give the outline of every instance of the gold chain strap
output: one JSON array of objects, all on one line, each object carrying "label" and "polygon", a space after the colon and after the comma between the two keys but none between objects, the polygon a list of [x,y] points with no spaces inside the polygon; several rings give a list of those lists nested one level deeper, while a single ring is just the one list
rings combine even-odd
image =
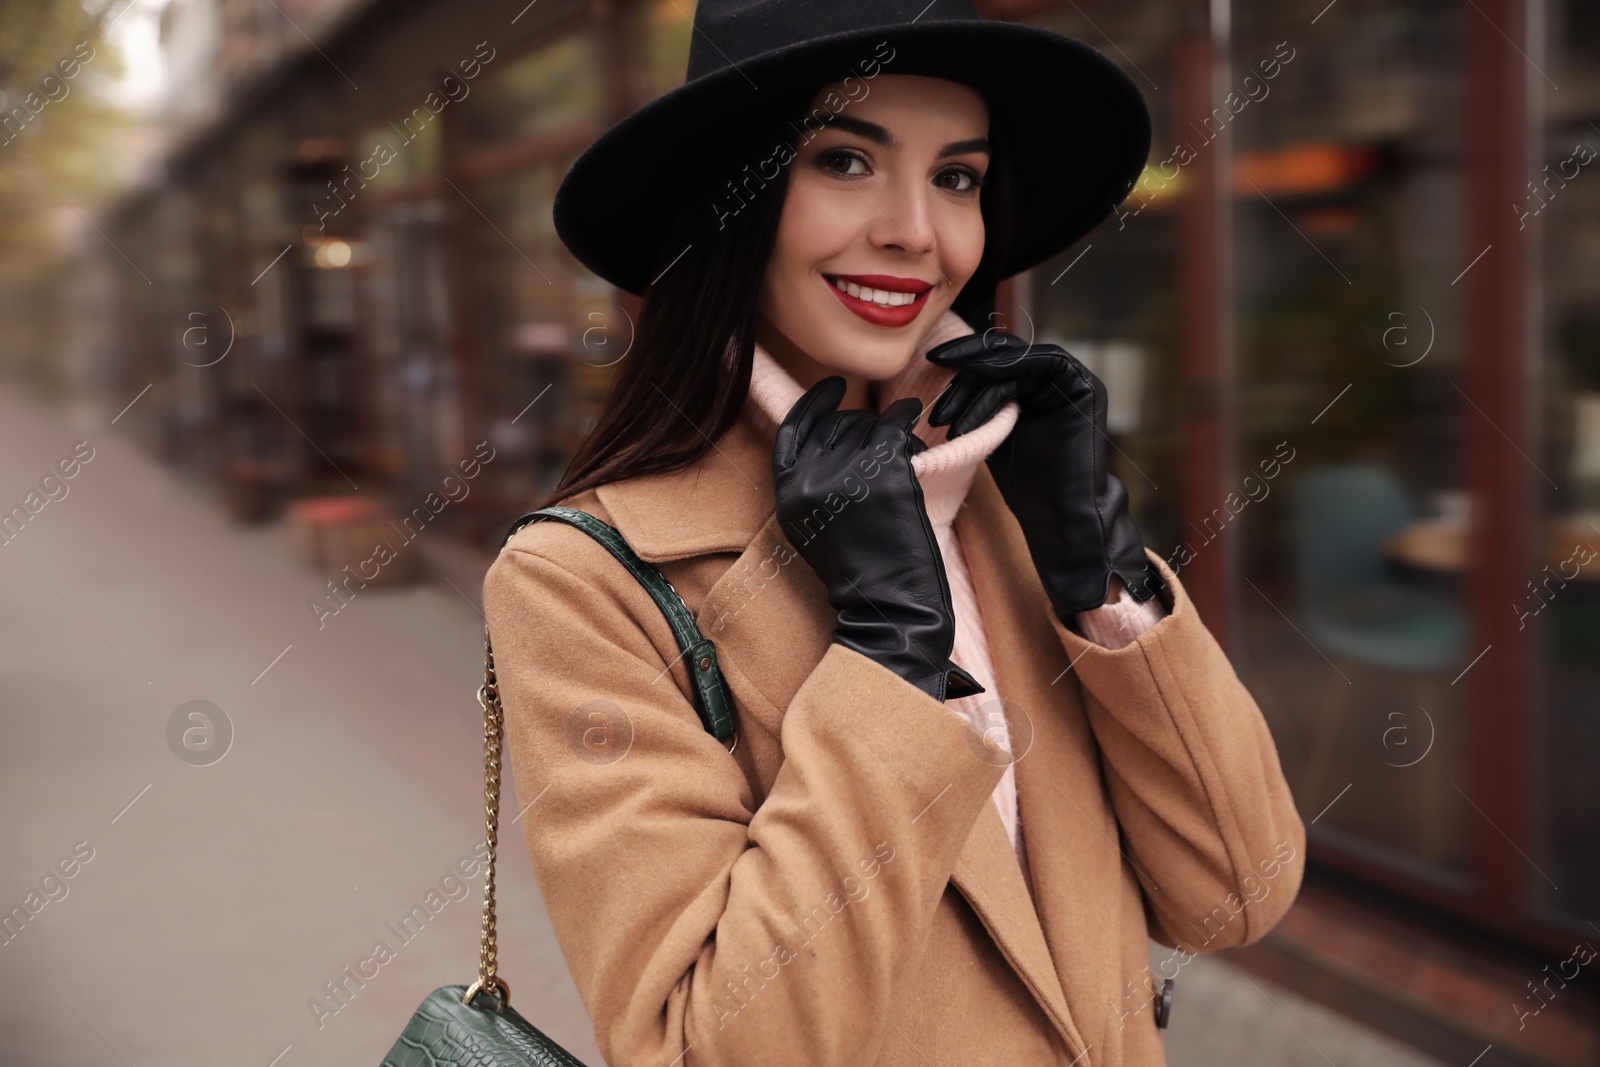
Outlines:
[{"label": "gold chain strap", "polygon": [[470,1005],[476,994],[491,987],[497,990],[502,1008],[509,1006],[509,987],[497,974],[495,879],[504,718],[496,677],[492,649],[486,623],[485,632],[485,682],[478,692],[478,700],[485,713],[485,821],[487,854],[478,979],[464,994],[463,1003]]}]

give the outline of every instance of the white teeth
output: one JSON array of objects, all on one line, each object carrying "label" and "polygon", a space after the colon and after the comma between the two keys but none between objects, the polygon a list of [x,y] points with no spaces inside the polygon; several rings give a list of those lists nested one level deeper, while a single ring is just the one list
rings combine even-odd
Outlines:
[{"label": "white teeth", "polygon": [[834,281],[835,286],[853,297],[885,307],[897,307],[913,303],[917,298],[916,294],[889,291],[859,286],[861,285],[837,277]]}]

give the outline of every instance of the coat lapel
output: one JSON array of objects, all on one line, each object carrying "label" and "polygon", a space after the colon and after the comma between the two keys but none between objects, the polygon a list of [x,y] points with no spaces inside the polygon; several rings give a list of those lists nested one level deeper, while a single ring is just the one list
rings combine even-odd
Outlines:
[{"label": "coat lapel", "polygon": [[[776,519],[769,441],[745,418],[740,418],[704,459],[684,471],[643,476],[598,488],[597,494],[616,525],[642,559],[656,564],[711,553],[738,553],[704,597],[696,622],[717,647],[719,662],[740,704],[776,739],[785,709],[831,642],[833,618],[824,586],[783,537]],[[1066,666],[1064,651],[1041,615],[1043,635],[1025,620],[1044,600],[1020,535],[987,470],[981,467],[956,522],[984,619],[997,676],[1006,680],[1004,709],[1014,738],[1031,736],[1031,749],[1018,760],[1017,779],[1024,843],[1037,842],[1038,860],[1030,850],[1037,892],[1055,894],[1048,910],[1064,925],[1062,894],[1072,874],[1049,861],[1050,854],[1076,855],[1089,844],[1068,820],[1095,836],[1052,783],[1064,776],[1052,760],[1063,751],[1095,752],[1062,736],[1064,689],[1050,687],[1050,679]],[[961,893],[1076,1057],[1088,1049],[1072,1018],[1092,1018],[1093,1004],[1069,1005],[1061,978],[1081,970],[1067,940],[1049,940],[1031,896],[997,809],[986,803],[959,855],[950,883]],[[1116,958],[1108,924],[1101,924],[1105,935],[1083,951],[1110,952],[1099,959]],[[1098,783],[1098,767],[1079,758],[1067,772]],[[1018,580],[1017,544],[1027,580]],[[759,635],[786,634],[781,646]]]},{"label": "coat lapel", "polygon": [[1122,958],[1117,932],[1124,928],[1123,916],[1105,913],[1108,886],[1120,886],[1125,875],[1118,827],[1107,800],[1096,743],[1065,648],[1052,627],[1049,601],[1032,563],[1022,531],[987,469],[980,469],[955,523],[979,603],[1012,737],[1021,832],[1033,883],[1033,905],[1061,988],[1074,992],[1066,997],[1069,1019],[1100,1022],[1096,1030],[1078,1036],[1075,1052],[1105,1044],[1105,1027],[1111,1019],[1104,1004],[1095,1003],[1089,991],[1100,988],[1106,968]]},{"label": "coat lapel", "polygon": [[967,839],[951,877],[951,883],[964,896],[1002,952],[1054,1024],[1075,1058],[1085,1052],[1084,1040],[1075,1025],[1015,853],[994,803],[986,804]]}]

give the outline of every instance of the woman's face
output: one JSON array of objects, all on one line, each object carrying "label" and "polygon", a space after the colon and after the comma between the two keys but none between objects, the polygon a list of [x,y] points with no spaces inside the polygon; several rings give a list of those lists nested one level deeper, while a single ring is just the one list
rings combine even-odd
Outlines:
[{"label": "woman's face", "polygon": [[[978,267],[986,239],[978,192],[989,165],[987,106],[978,91],[953,81],[914,75],[884,75],[870,81],[868,93],[849,103],[818,130],[816,124],[802,126],[775,243],[761,285],[757,339],[806,386],[833,372],[875,381],[888,378],[906,368],[916,348]],[[846,99],[842,82],[822,88],[812,103],[822,117],[831,113],[820,103],[831,89]]]}]

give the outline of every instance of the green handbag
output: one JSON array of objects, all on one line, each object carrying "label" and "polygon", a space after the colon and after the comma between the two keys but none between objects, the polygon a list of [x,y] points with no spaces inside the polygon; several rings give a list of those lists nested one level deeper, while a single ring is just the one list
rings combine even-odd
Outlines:
[{"label": "green handbag", "polygon": [[[470,986],[450,985],[436,989],[421,1003],[380,1067],[581,1067],[582,1063],[515,1011],[509,1004],[509,987],[497,974],[495,877],[504,714],[498,689],[487,625],[485,629],[485,681],[477,696],[485,715],[485,803],[487,854],[478,979]],[[737,740],[731,702],[711,642],[703,637],[681,597],[658,570],[637,556],[617,530],[584,511],[556,506],[523,515],[511,526],[501,546],[528,523],[549,518],[576,526],[606,547],[650,592],[671,626],[695,682],[697,711],[706,730],[721,741]]]}]

